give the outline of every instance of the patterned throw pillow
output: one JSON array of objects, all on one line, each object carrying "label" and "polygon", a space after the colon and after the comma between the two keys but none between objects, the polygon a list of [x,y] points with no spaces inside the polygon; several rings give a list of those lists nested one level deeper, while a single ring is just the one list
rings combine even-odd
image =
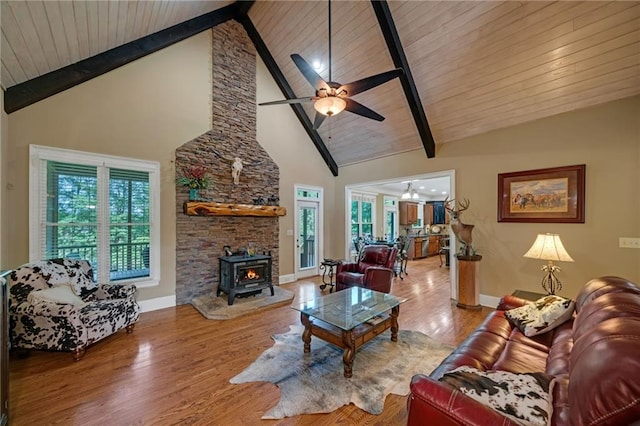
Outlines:
[{"label": "patterned throw pillow", "polygon": [[74,293],[84,299],[88,295],[95,291],[99,284],[93,281],[93,272],[90,263],[86,260],[80,260],[64,258],[58,258],[56,259],[51,259],[41,264],[41,272],[46,278],[50,285],[70,285]]},{"label": "patterned throw pillow", "polygon": [[575,304],[573,300],[554,295],[548,295],[520,307],[506,311],[505,315],[510,320],[518,327],[523,334],[530,337],[547,332],[567,321],[573,315]]},{"label": "patterned throw pillow", "polygon": [[77,306],[83,306],[85,303],[79,296],[74,293],[69,285],[65,284],[60,284],[44,290],[36,290],[29,293],[27,300],[32,304],[37,304],[43,302],[55,303],[70,304]]},{"label": "patterned throw pillow", "polygon": [[502,371],[482,371],[466,366],[461,366],[443,375],[440,380],[459,390],[464,394],[477,401],[499,412],[520,425],[544,426],[548,424],[551,411],[551,388],[552,378],[542,373],[527,373],[519,374]]},{"label": "patterned throw pillow", "polygon": [[85,260],[64,259],[63,262],[69,276],[69,282],[74,293],[85,300],[98,288],[98,284],[93,279],[93,271],[89,262]]}]

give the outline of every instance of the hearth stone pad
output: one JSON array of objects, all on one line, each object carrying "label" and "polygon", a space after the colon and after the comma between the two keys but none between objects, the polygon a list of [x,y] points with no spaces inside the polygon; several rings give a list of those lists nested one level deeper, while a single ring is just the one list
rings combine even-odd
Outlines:
[{"label": "hearth stone pad", "polygon": [[285,289],[280,286],[273,286],[275,296],[271,296],[269,291],[263,292],[254,296],[246,298],[236,298],[233,305],[228,305],[227,298],[223,295],[220,297],[216,297],[215,293],[199,296],[192,299],[191,303],[206,319],[222,320],[235,318],[257,312],[264,309],[269,309],[281,306],[289,305],[295,296],[292,291]]}]

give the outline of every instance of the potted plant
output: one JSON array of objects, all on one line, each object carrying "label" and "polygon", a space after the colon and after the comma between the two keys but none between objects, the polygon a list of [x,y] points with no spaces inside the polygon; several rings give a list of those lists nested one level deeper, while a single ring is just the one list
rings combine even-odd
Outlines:
[{"label": "potted plant", "polygon": [[184,166],[178,170],[178,175],[176,179],[176,183],[189,188],[189,200],[197,201],[202,199],[200,191],[208,188],[211,182],[210,178],[203,166]]}]

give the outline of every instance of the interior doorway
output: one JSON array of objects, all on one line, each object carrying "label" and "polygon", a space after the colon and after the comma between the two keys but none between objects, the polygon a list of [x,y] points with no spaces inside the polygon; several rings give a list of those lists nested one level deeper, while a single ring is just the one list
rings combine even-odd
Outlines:
[{"label": "interior doorway", "polygon": [[[345,189],[345,206],[352,206],[353,193],[357,194],[363,192],[376,195],[376,203],[382,205],[388,204],[384,200],[394,196],[398,201],[402,201],[409,183],[413,183],[410,187],[418,193],[419,201],[443,200],[447,197],[451,199],[455,198],[455,169],[437,172],[403,177],[381,181],[375,181],[349,185]],[[350,210],[345,208],[345,246],[344,251],[346,257],[352,252],[351,242],[352,238],[352,216]],[[457,279],[458,273],[456,261],[450,261],[449,273],[450,279],[450,291],[452,300],[457,298]],[[386,228],[384,223],[377,223],[375,214],[371,228],[381,230]],[[458,247],[454,234],[450,232],[450,247]],[[381,207],[385,213],[380,215],[382,221],[386,221],[388,208]],[[408,230],[401,225],[398,229],[399,234],[405,234]],[[429,184],[431,180],[438,189],[434,192]],[[453,256],[455,251],[448,255]],[[417,232],[417,228],[412,231]]]}]

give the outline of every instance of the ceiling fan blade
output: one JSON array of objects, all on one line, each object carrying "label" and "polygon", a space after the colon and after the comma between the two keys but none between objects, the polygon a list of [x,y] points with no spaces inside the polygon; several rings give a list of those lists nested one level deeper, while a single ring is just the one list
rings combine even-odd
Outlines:
[{"label": "ceiling fan blade", "polygon": [[382,121],[386,118],[381,115],[359,103],[358,102],[348,98],[344,99],[347,103],[345,110],[362,116],[368,118],[378,121]]},{"label": "ceiling fan blade", "polygon": [[402,75],[404,72],[402,68],[397,68],[397,69],[371,76],[366,78],[342,85],[337,91],[346,90],[348,96],[352,96],[380,85],[386,82]]},{"label": "ceiling fan blade", "polygon": [[316,97],[306,97],[304,98],[298,98],[281,100],[277,101],[273,101],[261,103],[257,104],[260,106],[272,105],[283,104],[292,104],[299,103],[310,102],[317,99]]},{"label": "ceiling fan blade", "polygon": [[329,87],[326,81],[315,71],[313,67],[306,62],[299,54],[292,54],[291,58],[294,62],[300,71],[307,80],[316,90],[323,89],[328,89]]},{"label": "ceiling fan blade", "polygon": [[316,112],[314,121],[313,125],[313,129],[316,130],[318,129],[323,122],[327,116],[318,112]]}]

